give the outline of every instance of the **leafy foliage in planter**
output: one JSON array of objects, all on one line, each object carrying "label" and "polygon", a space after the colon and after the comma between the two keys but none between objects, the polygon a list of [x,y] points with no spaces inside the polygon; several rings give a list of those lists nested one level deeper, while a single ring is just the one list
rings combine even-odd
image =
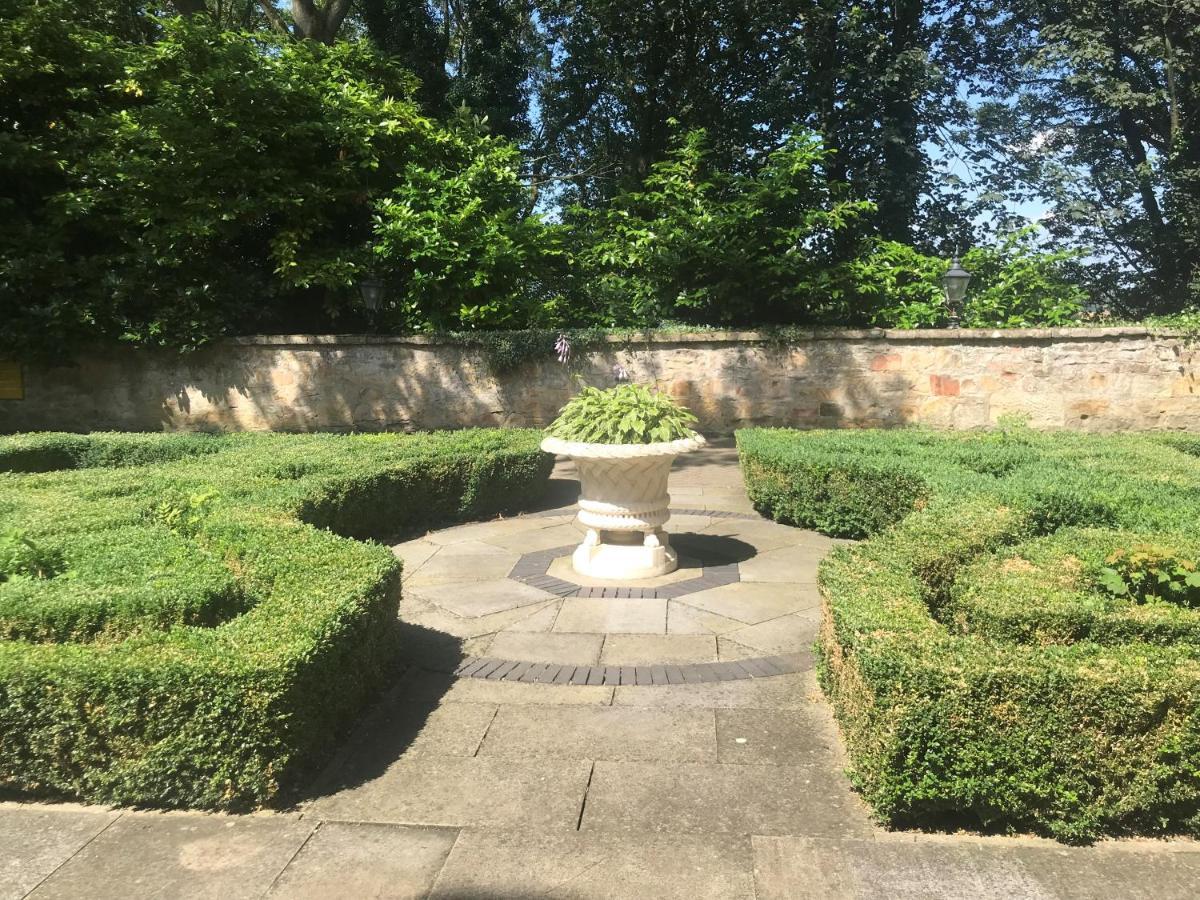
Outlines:
[{"label": "leafy foliage in planter", "polygon": [[[1200,554],[1192,534],[1200,509],[1200,464],[1189,436],[1043,434],[1020,428],[997,433],[741,431],[737,440],[751,498],[762,511],[785,521],[867,540],[832,553],[820,566],[819,579],[825,608],[820,643],[822,677],[848,744],[853,779],[882,821],[893,825],[1035,831],[1067,841],[1087,841],[1104,834],[1200,833],[1200,611],[1181,604],[1117,596],[1103,586],[1103,571],[1116,566],[1186,585],[1189,562]],[[1163,549],[1133,559],[1128,551],[1141,545]],[[879,497],[880,512],[865,516],[869,496]]]},{"label": "leafy foliage in planter", "polygon": [[696,436],[690,425],[696,421],[695,416],[663,394],[635,384],[625,384],[603,390],[588,386],[566,404],[547,430],[548,434],[566,441],[609,444],[644,444],[672,441]]},{"label": "leafy foliage in planter", "polygon": [[342,536],[376,537],[514,510],[536,500],[546,483],[553,458],[539,450],[539,431],[505,430],[414,435],[24,435],[0,439],[0,514],[19,531],[0,543],[0,656],[0,790],[118,804],[237,810],[270,804],[312,772],[388,673],[404,661],[396,636],[400,565],[387,547]]}]

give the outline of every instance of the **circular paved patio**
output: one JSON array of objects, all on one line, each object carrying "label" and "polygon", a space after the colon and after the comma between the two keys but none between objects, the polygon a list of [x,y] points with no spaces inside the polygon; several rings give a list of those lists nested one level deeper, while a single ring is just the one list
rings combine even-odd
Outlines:
[{"label": "circular paved patio", "polygon": [[407,563],[402,608],[403,621],[463,638],[466,657],[454,668],[458,676],[530,683],[589,685],[663,685],[738,680],[799,672],[811,666],[808,648],[814,637],[820,609],[815,583],[816,566],[831,544],[823,536],[771,523],[739,510],[697,506],[674,509],[668,528],[681,557],[680,569],[664,577],[617,583],[580,577],[572,569],[569,556],[582,537],[572,512],[529,516],[450,529],[396,547]]},{"label": "circular paved patio", "polygon": [[[818,534],[775,524],[755,514],[744,494],[732,449],[726,446],[680,460],[671,482],[672,518],[667,527],[682,560],[679,570],[667,576],[614,584],[577,575],[570,565],[570,554],[582,537],[573,506],[439,531],[394,547],[405,563],[402,620],[411,626],[462,639],[462,657],[423,658],[427,668],[452,668],[459,677],[541,684],[608,686],[697,684],[799,673],[811,667],[810,647],[820,618],[815,567],[834,542]],[[560,490],[574,484],[570,461],[558,465],[553,482]]]}]

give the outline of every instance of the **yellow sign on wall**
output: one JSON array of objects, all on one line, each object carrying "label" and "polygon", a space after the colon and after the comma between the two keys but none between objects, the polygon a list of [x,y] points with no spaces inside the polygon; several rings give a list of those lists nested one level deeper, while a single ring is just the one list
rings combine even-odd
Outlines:
[{"label": "yellow sign on wall", "polygon": [[20,363],[0,360],[0,400],[24,400],[22,369]]}]

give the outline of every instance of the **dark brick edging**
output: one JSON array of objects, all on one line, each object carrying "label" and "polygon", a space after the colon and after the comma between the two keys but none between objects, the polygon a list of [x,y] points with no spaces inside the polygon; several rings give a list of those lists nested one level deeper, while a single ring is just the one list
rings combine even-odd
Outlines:
[{"label": "dark brick edging", "polygon": [[508,578],[561,597],[632,599],[673,599],[693,593],[741,581],[737,562],[703,566],[701,576],[653,588],[613,586],[585,586],[547,574],[549,566],[556,560],[571,553],[577,545],[571,544],[523,555],[509,573]]},{"label": "dark brick edging", "polygon": [[[687,509],[671,508],[669,511],[671,515],[682,515],[703,516],[711,518],[720,518],[739,519],[759,521],[769,521],[756,514],[722,510],[696,509]],[[573,514],[577,509],[577,505],[573,505],[548,510],[544,510],[523,514],[528,517],[552,517]]]},{"label": "dark brick edging", "polygon": [[806,671],[813,666],[809,654],[796,653],[732,661],[677,665],[621,666],[590,665],[580,666],[474,657],[467,658],[453,672],[457,677],[509,682],[606,686],[700,684],[769,677]]}]

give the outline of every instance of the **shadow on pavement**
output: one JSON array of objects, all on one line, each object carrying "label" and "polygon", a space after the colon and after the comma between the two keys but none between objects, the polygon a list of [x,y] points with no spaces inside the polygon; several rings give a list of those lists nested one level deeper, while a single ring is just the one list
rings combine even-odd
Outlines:
[{"label": "shadow on pavement", "polygon": [[758,551],[755,547],[744,541],[727,536],[689,532],[671,533],[670,540],[672,545],[683,555],[697,559],[706,565],[712,565],[744,562],[756,556]]},{"label": "shadow on pavement", "polygon": [[[295,802],[309,801],[369,782],[384,773],[390,765],[400,758],[420,734],[431,714],[438,708],[441,698],[454,682],[453,672],[464,658],[460,639],[448,634],[403,621],[397,621],[399,657],[408,668],[398,670],[390,686],[376,704],[366,711],[340,742],[338,751],[309,787],[298,791]],[[420,678],[420,690],[414,692],[409,682],[414,675]]]}]

